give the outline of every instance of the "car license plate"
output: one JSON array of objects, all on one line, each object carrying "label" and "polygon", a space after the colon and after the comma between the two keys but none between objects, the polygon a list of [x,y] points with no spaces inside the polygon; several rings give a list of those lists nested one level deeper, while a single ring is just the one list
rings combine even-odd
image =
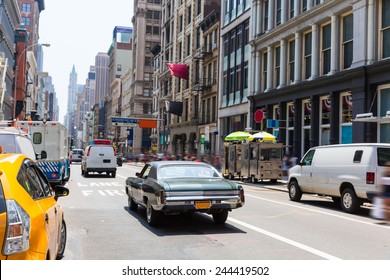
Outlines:
[{"label": "car license plate", "polygon": [[195,208],[198,209],[209,209],[211,205],[211,202],[209,201],[196,201],[195,204]]},{"label": "car license plate", "polygon": [[109,159],[103,159],[103,163],[110,163],[112,161]]}]

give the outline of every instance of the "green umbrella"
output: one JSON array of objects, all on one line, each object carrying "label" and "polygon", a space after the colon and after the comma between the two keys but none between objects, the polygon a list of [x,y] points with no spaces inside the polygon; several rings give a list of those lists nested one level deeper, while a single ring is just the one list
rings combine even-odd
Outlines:
[{"label": "green umbrella", "polygon": [[251,134],[249,132],[237,131],[238,132],[233,132],[226,136],[224,140],[227,141],[242,141],[247,139]]}]

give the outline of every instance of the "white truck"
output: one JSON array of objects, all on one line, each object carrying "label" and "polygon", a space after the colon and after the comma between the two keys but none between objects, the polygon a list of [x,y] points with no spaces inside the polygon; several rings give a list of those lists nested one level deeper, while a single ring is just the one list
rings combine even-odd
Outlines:
[{"label": "white truck", "polygon": [[69,148],[68,141],[68,134],[67,129],[64,125],[57,121],[20,121],[20,125],[23,130],[27,132],[33,144],[35,151],[41,154],[41,158],[38,158],[37,163],[52,185],[63,185],[69,180],[70,176]]}]

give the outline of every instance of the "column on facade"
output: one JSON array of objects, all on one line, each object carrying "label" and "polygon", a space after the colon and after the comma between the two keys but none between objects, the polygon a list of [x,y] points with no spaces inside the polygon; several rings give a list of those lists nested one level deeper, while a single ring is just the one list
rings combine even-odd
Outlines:
[{"label": "column on facade", "polygon": [[278,87],[280,88],[286,86],[287,74],[287,55],[286,40],[284,39],[283,38],[280,42],[280,53],[281,51],[280,58],[280,84]]},{"label": "column on facade", "polygon": [[255,88],[254,90],[255,94],[261,93],[260,92],[261,72],[261,52],[258,50],[256,50],[255,53],[255,72],[254,70],[255,74],[254,78],[255,86],[254,84]]},{"label": "column on facade", "polygon": [[339,24],[339,17],[336,15],[332,15],[331,18],[331,66],[329,75],[330,74],[334,74],[339,70],[339,66],[338,62],[340,58],[340,49]]},{"label": "column on facade", "polygon": [[269,0],[268,3],[268,30],[272,30],[274,28],[275,16],[275,1]]},{"label": "column on facade", "polygon": [[311,103],[311,122],[310,137],[309,141],[310,143],[310,147],[318,146],[319,144],[320,127],[319,125],[320,121],[320,100],[319,95],[316,95],[312,96],[310,101]]},{"label": "column on facade", "polygon": [[[375,15],[374,4],[374,0],[370,0],[368,1],[367,24],[367,63],[371,65],[374,61],[375,49],[375,40],[374,25]],[[354,31],[355,29],[355,23],[354,25]],[[354,16],[354,20],[355,22],[355,18]]]},{"label": "column on facade", "polygon": [[287,0],[285,1],[281,1],[281,24],[285,23],[288,19],[288,2]]},{"label": "column on facade", "polygon": [[295,77],[294,83],[297,83],[301,81],[302,79],[302,36],[300,32],[296,32],[295,35],[295,55],[294,74],[294,79]]},{"label": "column on facade", "polygon": [[302,143],[300,142],[302,131],[302,100],[300,99],[295,99],[294,102],[294,108],[295,112],[294,117],[294,122],[293,141],[293,145],[292,150],[293,156],[300,158],[302,156],[301,153],[302,148],[301,150]]},{"label": "column on facade", "polygon": [[252,38],[256,38],[261,32],[262,34],[262,21],[263,17],[262,12],[262,1],[260,0],[253,0],[252,3]]},{"label": "column on facade", "polygon": [[331,103],[330,118],[330,135],[329,144],[338,144],[340,143],[339,139],[340,131],[340,96],[339,92],[330,92],[329,96],[330,98]]},{"label": "column on facade", "polygon": [[294,0],[294,17],[297,17],[299,15],[300,7],[300,0]]},{"label": "column on facade", "polygon": [[268,91],[272,89],[273,87],[273,55],[274,53],[273,48],[272,46],[268,46],[267,49],[267,89],[264,90],[267,91]]},{"label": "column on facade", "polygon": [[319,46],[319,37],[318,24],[313,24],[312,27],[312,55],[311,68],[312,74],[310,78],[310,80],[317,78],[319,74],[319,51],[320,53]]}]

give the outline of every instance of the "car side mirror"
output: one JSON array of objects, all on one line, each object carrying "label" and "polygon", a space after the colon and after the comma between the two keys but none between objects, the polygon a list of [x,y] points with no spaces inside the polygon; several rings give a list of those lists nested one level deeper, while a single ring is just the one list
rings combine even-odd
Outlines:
[{"label": "car side mirror", "polygon": [[136,177],[140,178],[140,173],[138,172],[136,172],[135,176],[136,174]]},{"label": "car side mirror", "polygon": [[46,159],[47,157],[47,152],[44,150],[42,150],[41,153],[41,157],[39,158],[43,159]]},{"label": "car side mirror", "polygon": [[68,196],[69,194],[69,189],[60,185],[54,187],[53,188],[55,192],[55,197],[56,201],[59,197]]}]

